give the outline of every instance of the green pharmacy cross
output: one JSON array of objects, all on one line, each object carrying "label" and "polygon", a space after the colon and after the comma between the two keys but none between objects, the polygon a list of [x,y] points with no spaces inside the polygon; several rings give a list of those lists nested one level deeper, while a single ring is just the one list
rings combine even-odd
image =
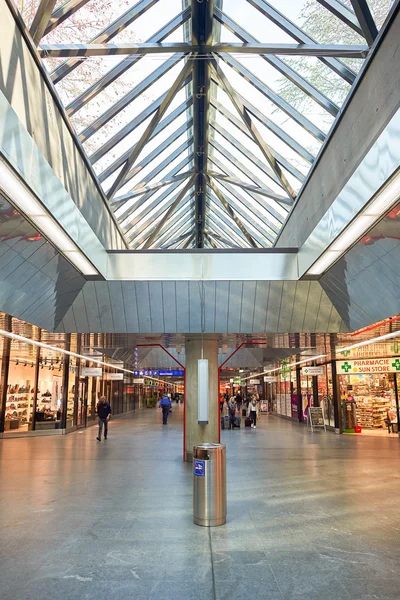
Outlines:
[{"label": "green pharmacy cross", "polygon": [[396,359],[392,365],[396,370],[396,371],[400,371],[400,359]]},{"label": "green pharmacy cross", "polygon": [[[342,364],[341,369],[345,370],[346,375],[352,368],[350,364],[346,361],[345,361],[343,365]],[[399,367],[400,369],[400,364]]]}]

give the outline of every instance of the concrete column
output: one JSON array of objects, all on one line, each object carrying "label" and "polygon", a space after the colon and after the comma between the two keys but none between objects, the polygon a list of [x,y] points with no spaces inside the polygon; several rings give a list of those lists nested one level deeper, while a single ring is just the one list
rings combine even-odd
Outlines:
[{"label": "concrete column", "polygon": [[[185,343],[186,365],[186,386],[185,437],[184,460],[190,462],[193,458],[193,445],[206,442],[211,443],[217,443],[219,434],[219,420],[220,416],[219,409],[218,386],[218,335],[204,334],[203,339],[199,333],[187,337]],[[209,408],[208,425],[198,425],[198,361],[202,358],[209,360]]]}]

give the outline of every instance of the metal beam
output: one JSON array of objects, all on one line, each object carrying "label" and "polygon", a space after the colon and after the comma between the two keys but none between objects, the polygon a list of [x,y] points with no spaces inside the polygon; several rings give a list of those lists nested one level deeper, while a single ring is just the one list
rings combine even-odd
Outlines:
[{"label": "metal beam", "polygon": [[378,31],[369,7],[367,0],[350,0],[363,32],[363,34],[369,46],[371,46],[378,34]]},{"label": "metal beam", "polygon": [[[220,125],[216,121],[212,120],[211,124],[212,128],[228,141],[255,164],[264,166],[261,169],[267,174],[270,173],[269,177],[281,186],[281,184],[279,180],[273,172],[267,169],[265,165],[246,148],[243,147],[236,139],[233,135],[232,135]],[[305,179],[305,175],[295,167],[286,159],[278,153],[272,148],[269,149],[279,164],[282,166],[297,179],[302,183]],[[243,124],[241,120],[237,125],[240,131],[246,135],[250,139],[252,139],[247,129]]]},{"label": "metal beam", "polygon": [[45,30],[48,24],[53,10],[57,1],[58,0],[41,0],[36,12],[31,26],[29,31],[35,45],[38,46],[43,36]]},{"label": "metal beam", "polygon": [[204,233],[208,233],[211,234],[214,238],[218,240],[227,246],[235,248],[239,247],[231,241],[226,239],[221,236],[216,232],[213,224],[210,224],[210,231]]},{"label": "metal beam", "polygon": [[90,1],[88,0],[70,0],[65,2],[57,9],[53,12],[46,28],[44,32],[44,37],[46,36],[63,22],[70,17],[86,4]]},{"label": "metal beam", "polygon": [[[130,222],[128,227],[131,228],[146,216],[146,214],[159,204],[160,204],[171,194],[178,188],[181,182],[178,181],[170,185],[167,190],[165,190],[155,199],[148,205],[148,201],[155,195],[155,191],[148,192],[141,197],[140,197],[138,201],[121,215],[119,217],[119,222],[123,222],[136,213],[136,214]],[[182,165],[187,166],[186,158],[175,167],[168,172],[166,176],[169,177],[176,175],[179,171]],[[126,203],[126,200],[123,200],[118,203],[119,205],[116,209],[123,207]],[[138,214],[139,208],[146,205],[146,208]]]},{"label": "metal beam", "polygon": [[[145,121],[150,115],[154,113],[161,104],[167,93],[167,91],[120,130],[89,157],[92,164],[94,164],[117,145],[137,127]],[[169,118],[170,116],[172,120],[180,115],[192,105],[192,97],[189,97],[167,117],[161,123],[166,123],[167,121],[172,122]],[[184,85],[189,82],[191,78],[190,77],[188,82],[184,82]]]},{"label": "metal beam", "polygon": [[216,249],[218,247],[216,243],[212,240],[212,238],[209,234],[209,233],[205,231],[204,234],[207,239],[209,242],[212,248]]},{"label": "metal beam", "polygon": [[80,57],[84,58],[102,56],[128,55],[130,56],[179,52],[186,52],[199,53],[196,60],[205,61],[211,53],[234,53],[274,55],[304,56],[356,58],[365,58],[369,51],[368,46],[358,45],[312,44],[287,44],[243,43],[219,43],[208,46],[201,46],[193,45],[183,42],[152,43],[85,44],[41,44],[39,51],[42,58],[63,58]]},{"label": "metal beam", "polygon": [[[142,160],[140,164],[140,170],[147,165],[165,150],[181,136],[186,132],[187,128],[186,123],[183,123],[178,129],[174,131],[157,147]],[[130,156],[136,145],[131,147],[119,157],[99,175],[99,181],[104,182],[108,177],[122,166]],[[156,135],[165,127],[161,127],[158,131],[157,128],[153,133],[149,141],[157,136]],[[129,180],[139,172],[137,167],[134,172],[130,175]],[[162,122],[158,125],[161,126]]]},{"label": "metal beam", "polygon": [[[301,146],[298,142],[293,139],[282,129],[272,121],[266,117],[255,107],[242,96],[239,94],[241,100],[247,111],[255,117],[270,131],[276,135],[279,139],[310,164],[313,164],[314,160],[314,156],[306,149]],[[211,97],[211,104],[229,121],[235,125],[241,130],[244,126],[241,120],[236,117],[218,101],[215,98]],[[217,83],[217,79],[212,77],[212,81]],[[249,135],[246,127],[246,135]]]},{"label": "metal beam", "polygon": [[208,216],[208,225],[210,226],[213,222],[213,218],[218,219],[218,223],[214,225],[222,230],[228,237],[232,236],[237,239],[239,244],[244,244],[244,247],[250,247],[248,241],[242,232],[231,218],[227,216],[226,210],[221,204],[217,197],[208,192],[207,196],[210,202],[210,213]]},{"label": "metal beam", "polygon": [[[263,55],[261,57],[289,80],[334,117],[339,113],[339,107],[293,69],[285,62],[275,56]],[[245,43],[258,43],[258,40],[252,36],[236,22],[227,15],[217,8],[214,8],[215,19]]]},{"label": "metal beam", "polygon": [[[195,158],[194,165],[197,176],[195,182],[196,207],[195,211],[196,245],[200,249],[203,245],[203,235],[205,219],[205,194],[206,184],[205,173],[207,168],[208,146],[208,135],[210,103],[210,68],[207,60],[199,60],[197,56],[193,68],[193,118],[194,154]],[[213,37],[213,24],[214,0],[203,2],[196,0],[191,0],[192,18],[192,45],[202,48],[212,45]],[[208,51],[200,49],[200,53],[206,55]]]},{"label": "metal beam", "polygon": [[213,178],[225,181],[228,183],[235,185],[247,191],[250,191],[269,198],[272,198],[277,201],[292,206],[293,202],[287,198],[278,195],[274,196],[272,192],[268,189],[263,188],[256,185],[252,185],[242,181],[234,177],[230,177],[218,172],[208,171],[208,174]]},{"label": "metal beam", "polygon": [[[179,192],[173,196],[173,193],[177,190],[181,183],[179,182],[173,184],[168,188],[158,197],[151,202],[147,204],[145,208],[131,220],[126,228],[126,234],[130,242],[133,236],[137,236],[144,231],[151,225],[153,224],[155,219],[163,213],[175,200]],[[138,225],[137,229],[133,232],[134,227]],[[157,208],[156,212],[151,212],[156,208]],[[134,212],[137,211],[137,207],[135,207]],[[142,201],[139,206],[144,204]]]},{"label": "metal beam", "polygon": [[233,43],[218,43],[213,45],[209,50],[216,53],[261,54],[299,56],[328,57],[357,58],[365,58],[369,50],[367,46],[361,45],[350,45],[320,44],[316,43],[308,44],[268,44],[257,42],[241,44],[243,43],[231,42]]},{"label": "metal beam", "polygon": [[194,232],[193,230],[188,233],[185,233],[176,238],[170,242],[161,246],[162,249],[166,249],[181,241],[190,235],[191,236],[192,236]]},{"label": "metal beam", "polygon": [[195,239],[195,233],[185,244],[182,249],[187,249],[190,245]]},{"label": "metal beam", "polygon": [[103,113],[92,123],[79,134],[79,140],[83,143],[96,133],[115,116],[141,95],[153,84],[170,71],[172,67],[179,63],[183,59],[181,54],[176,54],[160,66],[121,98],[113,105]]},{"label": "metal beam", "polygon": [[174,202],[171,205],[160,222],[156,225],[151,234],[144,245],[143,249],[149,249],[156,238],[157,235],[171,215],[172,215],[176,208],[189,190],[193,186],[195,179],[196,175],[193,175],[178,195]]},{"label": "metal beam", "polygon": [[[151,232],[151,228],[157,220],[171,205],[176,199],[179,193],[178,193],[170,197],[166,203],[162,205],[159,203],[152,203],[151,208],[146,209],[146,214],[151,214],[146,220],[138,218],[135,220],[139,226],[134,231],[134,227],[131,227],[126,233],[129,243],[135,242],[136,247],[145,242]],[[184,206],[187,202],[189,198],[183,198],[181,201],[181,206]],[[158,206],[157,211],[152,212],[157,206]],[[180,216],[175,220],[177,221],[182,217]],[[177,211],[181,208],[179,205]],[[170,194],[166,194],[167,198]]]},{"label": "metal beam", "polygon": [[[108,41],[124,30],[130,25],[139,17],[145,13],[148,9],[155,5],[158,0],[140,0],[135,5],[130,8],[104,29],[93,38],[90,41],[90,43],[104,43]],[[64,77],[70,73],[81,64],[81,60],[73,59],[69,59],[54,69],[51,74],[52,79],[55,83],[59,81]]]},{"label": "metal beam", "polygon": [[211,59],[210,63],[221,82],[225,91],[238,112],[252,137],[254,141],[260,149],[262,153],[279,179],[282,185],[290,197],[294,199],[296,197],[296,193],[282,171],[279,165],[261,136],[257,129],[229,81],[222,70],[217,63],[215,59]]},{"label": "metal beam", "polygon": [[127,55],[131,56],[152,54],[171,53],[179,52],[186,53],[190,51],[198,51],[200,48],[194,48],[189,44],[182,42],[168,43],[139,43],[135,44],[131,43],[105,44],[41,44],[39,51],[42,58],[59,58],[104,56]]},{"label": "metal beam", "polygon": [[[114,67],[104,74],[99,80],[95,82],[67,106],[66,110],[69,116],[73,114],[93,99],[107,87],[129,69],[137,63],[142,57],[138,56],[133,59],[129,57],[121,61]],[[190,11],[188,10],[178,15],[147,40],[149,42],[159,42],[170,35],[190,18]],[[65,75],[75,68],[71,62],[75,59],[71,59],[65,62],[51,73],[51,77],[54,84],[58,83]]]},{"label": "metal beam", "polygon": [[[179,148],[154,168],[152,172],[147,175],[145,179],[140,182],[141,183],[148,180],[153,179],[158,176],[161,172],[185,151],[192,143],[192,139],[186,141]],[[186,154],[183,159],[170,171],[166,175],[166,177],[171,177],[179,173],[182,168],[187,168],[193,160],[193,154],[187,156]],[[121,196],[114,198],[112,204],[114,211],[125,205],[127,201],[131,199],[131,193],[129,192]],[[146,202],[155,192],[155,191],[151,191],[144,194],[140,199],[139,203]]]},{"label": "metal beam", "polygon": [[172,183],[186,179],[190,176],[194,174],[194,170],[190,171],[187,171],[181,174],[175,175],[174,177],[162,179],[161,181],[157,182],[150,183],[141,187],[139,183],[135,188],[134,187],[130,193],[132,198],[139,196],[149,191],[155,191],[163,187]]},{"label": "metal beam", "polygon": [[155,113],[146,129],[127,160],[107,194],[107,198],[111,199],[115,194],[125,183],[126,177],[154,131],[162,117],[167,110],[186,77],[192,68],[192,65],[190,59],[184,66],[177,78],[168,91],[167,95]]},{"label": "metal beam", "polygon": [[317,0],[318,2],[347,25],[360,35],[363,36],[363,32],[357,17],[353,11],[345,5],[339,0]]},{"label": "metal beam", "polygon": [[[281,215],[279,215],[278,225],[269,220],[265,217],[260,215],[256,205],[251,202],[234,187],[226,181],[220,180],[219,184],[232,196],[233,200],[226,196],[227,200],[231,200],[231,204],[241,216],[249,222],[249,224],[267,240],[272,243],[274,242],[276,237],[280,230],[283,219]],[[257,203],[261,205],[260,198],[258,198],[250,192],[248,194],[255,199]],[[261,238],[257,240],[263,245],[262,239]],[[259,219],[258,223],[255,219]],[[254,239],[258,239],[254,236],[253,234]]]},{"label": "metal beam", "polygon": [[[326,136],[318,127],[298,111],[266,85],[248,69],[245,67],[231,55],[223,53],[217,55],[235,71],[240,75],[281,110],[285,113],[297,123],[306,131],[318,140],[322,142],[325,140]],[[220,69],[222,73],[224,72]],[[228,81],[226,77],[224,78]]]},{"label": "metal beam", "polygon": [[[176,210],[173,216],[168,221],[160,232],[159,236],[153,245],[154,248],[158,248],[165,244],[169,240],[176,237],[178,231],[191,220],[193,221],[194,216],[195,198],[193,191]],[[192,232],[196,231],[193,227]]]},{"label": "metal beam", "polygon": [[[300,43],[316,43],[316,41],[305,33],[302,29],[264,0],[248,0],[246,1],[262,13],[266,17],[277,25],[281,29],[287,33],[291,37]],[[342,62],[335,58],[323,57],[319,57],[318,59],[330,68],[351,85],[355,81],[356,74]]]},{"label": "metal beam", "polygon": [[185,204],[181,205],[176,212],[180,211],[179,217],[176,221],[176,225],[172,228],[171,224],[174,219],[169,219],[164,225],[163,229],[153,243],[152,248],[154,249],[161,248],[163,244],[183,233],[193,232],[193,229],[190,229],[191,221],[193,224],[194,205],[193,201],[189,207],[189,210],[183,211],[189,203],[187,201]]},{"label": "metal beam", "polygon": [[224,196],[208,175],[206,177],[208,185],[213,191],[231,218],[236,224],[242,232],[252,247],[256,248],[257,246],[253,238],[247,230],[241,221],[237,216],[227,200],[226,200]]}]

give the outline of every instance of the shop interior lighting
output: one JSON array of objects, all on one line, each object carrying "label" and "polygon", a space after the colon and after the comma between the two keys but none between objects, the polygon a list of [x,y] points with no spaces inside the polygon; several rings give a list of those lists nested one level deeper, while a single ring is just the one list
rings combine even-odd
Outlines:
[{"label": "shop interior lighting", "polygon": [[341,348],[336,348],[336,354],[337,354],[357,348],[369,345],[390,339],[400,336],[400,331],[396,331],[388,334],[385,334],[381,336],[367,340]]},{"label": "shop interior lighting", "polygon": [[[87,360],[87,356],[82,355],[77,353],[53,346],[28,338],[26,338],[17,334],[0,329],[0,335],[5,337],[32,345],[36,347],[44,348],[50,350],[79,359]],[[97,359],[91,358],[91,362],[107,367],[111,367],[119,371],[125,372],[134,375],[134,371],[113,365]],[[146,379],[150,379],[166,385],[172,387],[175,385],[169,382],[150,376],[146,376]],[[45,359],[45,363],[47,364],[47,359]],[[41,367],[43,370],[43,363]]]},{"label": "shop interior lighting", "polygon": [[[287,367],[291,367],[295,366],[315,360],[319,359],[324,358],[328,355],[325,354],[321,354],[323,355],[311,356],[299,361],[285,365]],[[283,365],[280,366],[276,368],[266,370],[260,373],[254,374],[248,377],[241,379],[241,381],[244,381],[251,378],[279,371],[281,370]]]},{"label": "shop interior lighting", "polygon": [[49,215],[41,204],[22,182],[19,178],[8,166],[5,161],[0,159],[0,188],[10,200],[17,210],[26,216],[39,231],[84,275],[91,276],[98,275],[98,273],[70,238],[66,234],[64,231]]},{"label": "shop interior lighting", "polygon": [[400,197],[400,171],[398,171],[388,184],[378,192],[376,196],[339,236],[307,272],[308,275],[321,275],[346,252],[384,215],[388,212],[390,208],[398,202]]}]

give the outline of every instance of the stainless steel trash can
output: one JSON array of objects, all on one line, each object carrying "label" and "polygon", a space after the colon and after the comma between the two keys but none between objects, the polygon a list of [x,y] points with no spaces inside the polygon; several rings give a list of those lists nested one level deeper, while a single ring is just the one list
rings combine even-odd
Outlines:
[{"label": "stainless steel trash can", "polygon": [[193,522],[198,525],[208,527],[220,526],[226,523],[227,506],[226,497],[226,446],[222,444],[204,443],[193,446]]}]

